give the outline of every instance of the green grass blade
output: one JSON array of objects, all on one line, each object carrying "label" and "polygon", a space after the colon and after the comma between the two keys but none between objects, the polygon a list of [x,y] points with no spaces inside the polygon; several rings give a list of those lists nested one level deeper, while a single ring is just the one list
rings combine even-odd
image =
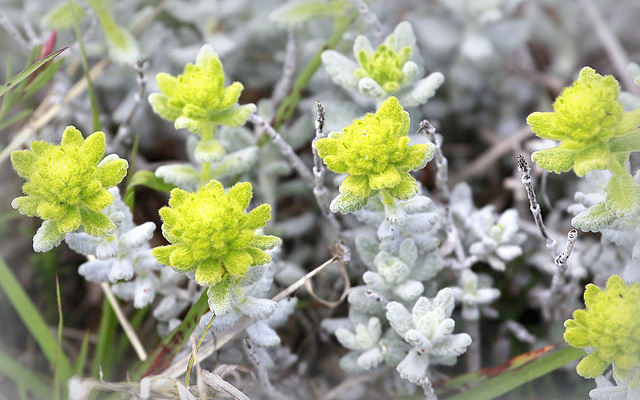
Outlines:
[{"label": "green grass blade", "polygon": [[57,353],[58,344],[56,340],[51,334],[45,321],[25,292],[20,284],[4,261],[0,256],[0,288],[5,294],[25,325],[40,347],[51,366],[55,368],[57,358],[58,370],[63,377],[71,377],[71,367],[67,357],[63,352]]},{"label": "green grass blade", "polygon": [[51,387],[46,384],[48,378],[32,371],[26,368],[13,359],[12,357],[0,349],[0,377],[6,378],[12,381],[18,386],[22,385],[28,389],[34,395],[42,399],[49,399],[51,394]]},{"label": "green grass blade", "polygon": [[578,349],[571,347],[566,347],[562,349],[528,363],[520,367],[501,374],[485,381],[467,391],[445,399],[449,400],[490,400],[502,395],[524,384],[547,374],[587,354],[582,349]]},{"label": "green grass blade", "polygon": [[60,59],[52,62],[48,65],[44,66],[38,75],[30,82],[26,85],[24,89],[23,98],[27,99],[29,98],[51,80],[58,71],[63,63],[64,59]]},{"label": "green grass blade", "polygon": [[31,109],[24,109],[19,112],[15,115],[5,121],[0,122],[0,130],[4,129],[9,126],[20,121],[20,120],[24,119],[28,117],[32,114],[33,110]]},{"label": "green grass blade", "polygon": [[84,375],[84,367],[87,359],[89,347],[89,341],[90,335],[88,331],[84,334],[83,338],[80,351],[77,357],[74,362],[73,369],[73,376],[80,376]]},{"label": "green grass blade", "polygon": [[4,95],[6,92],[32,74],[46,63],[61,53],[69,47],[65,47],[38,61],[32,65],[4,83],[0,87],[0,96]]},{"label": "green grass blade", "polygon": [[138,380],[145,376],[158,374],[168,367],[171,362],[180,349],[187,343],[192,332],[197,325],[201,317],[208,309],[208,298],[205,291],[193,306],[189,310],[181,324],[177,327],[152,351],[147,360],[138,366],[132,376],[132,380]]},{"label": "green grass blade", "polygon": [[101,366],[106,379],[109,379],[111,370],[109,369],[111,347],[113,343],[117,326],[117,321],[115,313],[112,308],[106,297],[103,301],[102,315],[98,332],[98,337],[92,365],[91,376],[98,379],[100,375]]},{"label": "green grass blade", "polygon": [[72,376],[70,375],[64,375],[64,371],[61,371],[59,362],[60,358],[58,354],[62,354],[62,336],[64,323],[62,309],[59,281],[57,271],[55,272],[56,283],[56,294],[58,314],[57,344],[56,353],[56,362],[54,374],[54,399],[57,400],[61,398],[61,391],[64,391],[66,380]]},{"label": "green grass blade", "polygon": [[[188,387],[190,383],[190,379],[192,370],[195,360],[192,353],[189,359],[187,369],[186,371],[184,384]],[[211,319],[201,336],[196,346],[195,351],[196,355],[200,348],[204,339],[217,315],[213,314]]]},{"label": "green grass blade", "polygon": [[136,172],[131,178],[127,186],[123,200],[129,207],[132,207],[134,202],[134,190],[137,185],[145,186],[156,190],[168,193],[176,186],[165,182],[161,178],[157,177],[154,172],[147,170],[141,170]]},{"label": "green grass blade", "polygon": [[322,63],[321,58],[322,52],[333,48],[341,41],[344,34],[359,15],[359,12],[353,12],[349,17],[344,19],[336,28],[335,32],[327,41],[316,53],[309,63],[301,73],[295,82],[290,95],[285,99],[277,110],[274,124],[274,128],[277,130],[289,119],[296,108],[301,98],[303,92],[307,87]]},{"label": "green grass blade", "polygon": [[486,368],[468,373],[446,380],[439,381],[432,383],[437,395],[449,390],[458,390],[468,388],[476,385],[481,382],[498,375],[502,374],[520,367],[552,352],[557,350],[561,346],[566,347],[566,343],[558,343],[533,350],[519,355],[510,359],[506,362],[498,366]]}]

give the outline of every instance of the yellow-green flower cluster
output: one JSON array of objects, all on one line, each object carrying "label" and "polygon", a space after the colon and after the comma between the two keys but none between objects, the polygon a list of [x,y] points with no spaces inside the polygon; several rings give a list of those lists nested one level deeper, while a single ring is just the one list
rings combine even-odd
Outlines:
[{"label": "yellow-green flower cluster", "polygon": [[170,266],[181,273],[195,271],[195,281],[201,285],[211,286],[221,281],[228,274],[233,277],[241,277],[252,266],[261,265],[270,261],[270,256],[263,251],[274,247],[280,243],[280,239],[274,236],[256,234],[256,229],[264,227],[270,218],[270,205],[264,204],[245,214],[245,210],[252,198],[252,188],[249,182],[238,183],[226,192],[220,182],[213,180],[193,194],[177,188],[172,190],[168,207],[163,207],[159,212],[163,221],[162,230],[164,236],[172,244],[155,248],[152,253],[160,263]]},{"label": "yellow-green flower cluster", "polygon": [[22,189],[26,195],[12,200],[12,206],[22,214],[41,218],[45,221],[34,239],[34,250],[39,251],[47,251],[59,244],[66,234],[75,230],[82,226],[89,235],[102,237],[112,234],[117,228],[102,210],[113,202],[113,197],[107,189],[120,183],[126,174],[128,162],[113,155],[105,157],[106,139],[103,132],[95,132],[85,140],[79,130],[72,126],[68,126],[63,133],[60,146],[41,141],[31,142],[30,149],[11,152],[11,159],[13,166],[19,175],[27,180]]},{"label": "yellow-green flower cluster", "polygon": [[614,76],[601,76],[593,68],[585,67],[580,72],[579,77],[573,85],[564,89],[553,104],[554,112],[534,112],[526,119],[532,131],[542,138],[555,140],[561,142],[558,147],[535,152],[532,156],[533,160],[544,169],[558,173],[568,171],[573,168],[576,175],[581,176],[590,171],[598,169],[609,169],[616,173],[622,163],[615,157],[621,155],[624,162],[625,148],[612,148],[611,140],[628,134],[637,129],[640,124],[640,109],[626,113],[618,100],[620,88]]},{"label": "yellow-green flower cluster", "polygon": [[[175,77],[165,73],[159,73],[156,77],[158,85],[162,93],[154,93],[149,96],[149,101],[156,113],[167,120],[174,121],[176,129],[187,128],[193,133],[202,134],[208,130],[207,125],[218,125],[239,126],[245,123],[249,116],[255,109],[255,105],[251,104],[236,106],[243,88],[241,82],[234,82],[229,87],[224,87],[224,71],[218,55],[208,44],[201,48],[195,64],[187,64],[182,75]],[[212,139],[207,137],[203,139]]]},{"label": "yellow-green flower cluster", "polygon": [[418,144],[409,146],[409,115],[401,106],[395,97],[389,97],[379,108],[375,114],[368,114],[363,118],[355,120],[341,132],[331,132],[327,138],[320,139],[316,143],[318,154],[322,157],[328,168],[334,172],[348,175],[339,188],[340,194],[331,202],[331,211],[336,212],[348,213],[363,207],[371,197],[382,191],[384,196],[402,200],[409,199],[417,193],[417,182],[408,172],[424,167],[434,154],[434,146],[430,144]]},{"label": "yellow-green flower cluster", "polygon": [[399,90],[406,81],[403,67],[410,59],[413,48],[407,45],[396,51],[390,46],[385,43],[383,43],[372,53],[364,49],[359,50],[357,57],[359,63],[361,67],[354,71],[354,75],[359,79],[369,77],[379,84],[387,94],[391,94]]},{"label": "yellow-green flower cluster", "polygon": [[608,279],[604,290],[592,284],[587,285],[584,295],[586,309],[576,310],[573,315],[573,319],[569,319],[564,324],[566,328],[564,338],[572,347],[593,349],[577,366],[577,373],[586,378],[594,378],[602,374],[609,364],[614,364],[614,376],[618,381],[627,382],[635,368],[640,367],[640,283],[635,283],[630,286],[626,285],[621,277],[614,275]]}]

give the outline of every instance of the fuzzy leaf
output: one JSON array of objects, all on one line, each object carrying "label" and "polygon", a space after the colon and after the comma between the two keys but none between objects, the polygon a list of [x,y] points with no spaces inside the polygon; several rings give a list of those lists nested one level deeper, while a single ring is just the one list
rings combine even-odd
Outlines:
[{"label": "fuzzy leaf", "polygon": [[45,220],[35,234],[33,241],[33,245],[34,251],[39,252],[45,252],[50,250],[60,244],[64,238],[65,234],[58,231],[56,222],[49,220]]},{"label": "fuzzy leaf", "polygon": [[620,173],[615,175],[609,180],[605,202],[607,209],[616,216],[620,218],[637,216],[640,211],[640,187],[629,173]]},{"label": "fuzzy leaf", "polygon": [[607,208],[605,202],[601,202],[591,207],[572,218],[571,223],[574,226],[586,232],[590,231],[593,232],[598,232],[611,224],[616,218]]},{"label": "fuzzy leaf", "polygon": [[246,328],[247,335],[249,336],[253,344],[260,347],[272,347],[277,345],[281,343],[281,339],[275,330],[271,328],[268,324],[263,321],[257,321]]},{"label": "fuzzy leaf", "polygon": [[233,279],[228,275],[212,287],[211,285],[207,290],[208,301],[210,310],[218,317],[222,317],[232,310],[236,303],[236,294],[233,288]]}]

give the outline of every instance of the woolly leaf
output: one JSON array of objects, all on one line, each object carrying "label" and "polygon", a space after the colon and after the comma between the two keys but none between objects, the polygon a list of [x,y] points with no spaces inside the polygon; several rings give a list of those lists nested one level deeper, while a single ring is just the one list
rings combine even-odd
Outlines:
[{"label": "woolly leaf", "polygon": [[50,250],[60,244],[66,235],[58,230],[56,222],[49,220],[45,220],[35,234],[33,241],[33,245],[34,251],[39,252],[45,252]]},{"label": "woolly leaf", "polygon": [[233,280],[229,274],[227,276],[214,285],[209,287],[207,290],[208,301],[210,310],[218,317],[222,317],[232,310],[236,303],[236,294],[233,288]]},{"label": "woolly leaf", "polygon": [[601,202],[574,216],[571,221],[571,224],[585,232],[589,231],[596,232],[600,231],[611,224],[616,218],[607,208],[605,202]]},{"label": "woolly leaf", "polygon": [[247,335],[249,336],[253,344],[260,347],[272,347],[280,344],[281,340],[276,331],[263,321],[257,321],[246,328]]},{"label": "woolly leaf", "polygon": [[640,187],[629,173],[620,173],[615,175],[609,180],[605,202],[608,210],[615,215],[620,218],[637,216],[640,211]]}]

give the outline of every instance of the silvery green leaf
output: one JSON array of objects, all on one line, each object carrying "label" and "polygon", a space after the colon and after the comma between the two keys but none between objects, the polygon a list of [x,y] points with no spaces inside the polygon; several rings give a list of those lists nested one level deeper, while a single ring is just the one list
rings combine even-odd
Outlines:
[{"label": "silvery green leaf", "polygon": [[379,290],[388,286],[379,273],[374,272],[370,271],[366,271],[363,275],[363,281],[366,283],[368,287],[374,290]]},{"label": "silvery green leaf", "polygon": [[500,259],[494,256],[490,256],[487,257],[487,261],[490,265],[490,266],[497,271],[505,271],[506,269],[506,264]]},{"label": "silvery green leaf", "polygon": [[375,268],[374,260],[378,251],[378,242],[372,237],[368,235],[362,234],[358,234],[355,239],[355,242],[358,255],[363,262],[368,268],[373,269]]},{"label": "silvery green leaf", "polygon": [[442,288],[437,294],[433,302],[433,308],[439,308],[443,309],[445,315],[450,316],[455,306],[454,301],[453,293],[451,288]]},{"label": "silvery green leaf", "polygon": [[236,304],[236,294],[233,288],[233,280],[231,276],[227,274],[227,276],[213,286],[211,286],[207,289],[208,301],[210,310],[220,317],[232,311],[233,308]]},{"label": "silvery green leaf", "polygon": [[272,347],[276,345],[280,344],[281,340],[276,331],[271,328],[268,324],[263,321],[258,321],[248,326],[246,331],[249,337],[254,344],[261,347]]},{"label": "silvery green leaf", "polygon": [[367,96],[371,97],[375,99],[383,99],[387,97],[387,93],[384,90],[376,81],[368,77],[366,77],[359,80],[357,87],[359,92]]},{"label": "silvery green leaf", "polygon": [[78,253],[86,256],[90,254],[95,254],[97,245],[102,241],[102,238],[98,238],[90,235],[84,232],[72,232],[66,234],[65,241],[69,247],[73,250]]},{"label": "silvery green leaf", "polygon": [[434,343],[438,343],[442,341],[446,337],[452,333],[455,327],[455,321],[450,318],[446,318],[438,324],[431,335],[431,339],[432,339]]},{"label": "silvery green leaf", "polygon": [[272,21],[289,28],[295,27],[308,21],[319,18],[334,17],[345,15],[351,5],[349,1],[340,0],[329,2],[314,0],[299,0],[297,1],[292,1],[278,7],[269,14],[269,19]]},{"label": "silvery green leaf", "polygon": [[432,203],[431,199],[423,195],[417,195],[407,200],[398,201],[399,205],[409,214],[413,214],[420,213],[424,212],[428,210]]},{"label": "silvery green leaf", "polygon": [[386,309],[386,316],[389,321],[391,326],[400,336],[404,336],[408,330],[413,328],[413,321],[411,313],[399,302],[392,301],[387,304]]},{"label": "silvery green leaf", "polygon": [[615,215],[607,210],[605,203],[601,202],[591,207],[572,218],[571,223],[574,226],[586,232],[590,231],[597,232],[609,225],[615,220]]},{"label": "silvery green leaf", "polygon": [[240,287],[249,286],[253,284],[259,280],[263,275],[266,269],[265,265],[256,266],[250,267],[244,275],[238,279],[236,283],[236,287]]},{"label": "silvery green leaf", "polygon": [[398,255],[401,260],[408,265],[412,265],[416,262],[418,254],[418,250],[413,239],[407,238],[402,241],[400,245]]},{"label": "silvery green leaf", "polygon": [[430,362],[429,355],[420,353],[416,349],[412,349],[401,362],[397,365],[396,369],[402,378],[406,379],[413,383],[417,384],[424,378],[426,378],[426,372]]},{"label": "silvery green leaf", "polygon": [[383,361],[383,356],[381,351],[378,347],[374,347],[364,352],[358,357],[357,362],[358,365],[361,369],[366,370],[376,367]]},{"label": "silvery green leaf", "polygon": [[234,308],[232,311],[219,317],[217,316],[211,326],[211,330],[214,332],[220,332],[225,331],[231,328],[243,315]]},{"label": "silvery green leaf", "polygon": [[367,289],[365,286],[358,286],[350,289],[347,299],[350,304],[357,310],[374,316],[381,317],[384,315],[384,309],[381,304],[374,299],[366,295],[365,293]]},{"label": "silvery green leaf", "polygon": [[38,229],[33,239],[33,249],[37,252],[45,252],[50,250],[60,244],[65,237],[65,234],[58,231],[56,222],[51,220],[45,220]]},{"label": "silvery green leaf", "polygon": [[388,283],[395,284],[399,284],[405,280],[406,280],[409,275],[411,270],[409,266],[403,262],[398,259],[394,257],[387,262],[378,265],[378,270],[380,274]]},{"label": "silvery green leaf", "polygon": [[352,328],[354,326],[348,318],[327,318],[322,320],[321,325],[322,328],[329,333],[335,335],[335,332],[339,329],[343,329],[347,330]]},{"label": "silvery green leaf", "polygon": [[291,298],[286,298],[278,302],[276,308],[274,312],[266,321],[270,326],[274,327],[278,327],[285,323],[289,317],[295,310],[297,303],[298,299],[295,297]]},{"label": "silvery green leaf", "polygon": [[432,343],[430,339],[426,337],[423,333],[415,329],[409,329],[404,336],[405,341],[410,345],[418,347],[422,351],[427,352],[432,348]]},{"label": "silvery green leaf", "polygon": [[392,241],[397,239],[399,234],[399,226],[392,224],[386,219],[378,228],[377,233],[378,238],[381,242],[388,241]]},{"label": "silvery green leaf", "polygon": [[[379,226],[384,219],[384,215],[381,213],[373,211],[369,209],[363,209],[355,210],[353,214],[357,219],[365,224],[373,226]],[[372,202],[370,201],[366,208],[370,208]]]},{"label": "silvery green leaf", "polygon": [[259,149],[255,146],[251,146],[244,149],[225,155],[222,160],[211,166],[211,176],[218,178],[220,178],[242,174],[246,173],[258,160]]},{"label": "silvery green leaf", "polygon": [[130,280],[134,274],[134,270],[133,265],[131,260],[124,258],[116,258],[110,260],[111,264],[111,270],[109,274],[109,280],[112,282],[116,282],[120,280]]},{"label": "silvery green leaf", "polygon": [[467,321],[475,321],[479,320],[480,316],[480,309],[477,303],[467,304],[469,303],[463,303],[461,314],[463,319]]},{"label": "silvery green leaf", "polygon": [[155,294],[155,290],[156,280],[153,275],[149,275],[145,277],[137,277],[135,281],[136,284],[134,302],[134,307],[139,309],[145,307],[150,304],[154,300]]},{"label": "silvery green leaf", "polygon": [[215,162],[221,160],[225,153],[224,149],[216,139],[203,139],[198,142],[194,151],[194,156],[195,160],[199,163],[210,162]]},{"label": "silvery green leaf", "polygon": [[466,351],[466,349],[472,342],[471,338],[468,334],[464,333],[449,335],[444,338],[438,342],[433,344],[432,353],[445,357],[451,357],[458,356]]},{"label": "silvery green leaf", "polygon": [[508,262],[522,255],[522,248],[517,245],[501,245],[496,248],[496,254],[503,260]]},{"label": "silvery green leaf", "polygon": [[358,79],[355,77],[354,72],[358,67],[356,63],[350,59],[335,51],[331,50],[323,51],[321,58],[325,69],[335,83],[346,88],[353,89],[357,89],[359,84]]},{"label": "silvery green leaf", "polygon": [[363,50],[368,53],[374,53],[375,50],[367,37],[363,35],[358,35],[355,40],[353,46],[353,54],[356,61],[359,57],[360,50]]},{"label": "silvery green leaf", "polygon": [[97,260],[88,261],[80,265],[78,269],[78,273],[83,276],[84,276],[86,280],[97,283],[105,282],[109,281],[109,276],[111,269],[111,260]]},{"label": "silvery green leaf", "polygon": [[355,350],[361,350],[361,347],[358,342],[356,334],[347,329],[340,328],[335,331],[335,335],[339,343],[344,347],[348,349]]},{"label": "silvery green leaf", "polygon": [[444,264],[442,259],[437,253],[437,251],[429,251],[418,258],[415,268],[413,269],[412,276],[415,280],[421,281],[425,281],[430,279],[434,277],[442,268]]},{"label": "silvery green leaf", "polygon": [[156,176],[163,179],[165,182],[170,183],[186,191],[195,191],[198,186],[200,176],[199,172],[195,170],[191,164],[185,164],[180,164],[164,165],[157,168],[155,172]]},{"label": "silvery green leaf", "polygon": [[147,222],[143,224],[138,226],[137,226],[120,236],[119,240],[122,247],[130,249],[140,247],[148,243],[148,242],[152,237],[155,230],[155,223],[151,222]]},{"label": "silvery green leaf", "polygon": [[98,259],[105,260],[115,257],[118,253],[119,242],[115,235],[110,236],[105,238],[97,245],[95,254]]},{"label": "silvery green leaf", "polygon": [[403,92],[398,95],[398,101],[405,107],[414,107],[422,104],[435,95],[435,91],[444,83],[444,75],[439,72],[435,72],[413,84],[411,90],[407,92]]},{"label": "silvery green leaf", "polygon": [[407,61],[402,68],[403,77],[402,84],[405,85],[409,83],[417,76],[418,76],[420,70],[418,66],[415,62],[411,61]]},{"label": "silvery green leaf", "polygon": [[115,24],[112,17],[110,15],[110,23],[105,23],[103,18],[98,15],[107,40],[110,56],[114,61],[123,64],[134,65],[140,56],[138,46],[132,34],[127,30]]},{"label": "silvery green leaf", "polygon": [[438,221],[440,215],[436,212],[420,212],[422,213],[413,214],[409,215],[406,222],[403,227],[406,232],[419,233],[425,233],[431,230]]},{"label": "silvery green leaf", "polygon": [[134,299],[135,295],[136,285],[136,281],[127,281],[125,282],[119,282],[112,285],[111,284],[111,288],[114,294],[120,298],[125,301],[130,301]]},{"label": "silvery green leaf", "polygon": [[404,341],[404,339],[399,336],[394,329],[388,329],[383,336],[383,337],[379,342],[379,346],[382,350],[383,355],[387,364],[391,366],[397,366],[406,355],[411,348],[411,346]]},{"label": "silvery green leaf", "polygon": [[473,202],[472,191],[470,186],[465,181],[455,186],[451,193],[450,202],[450,208],[453,216],[458,218],[463,223],[467,222],[466,218],[472,213],[475,208]]},{"label": "silvery green leaf", "polygon": [[502,213],[497,223],[501,230],[502,234],[498,239],[499,241],[503,242],[511,240],[516,234],[518,230],[518,213],[516,209],[508,209]]},{"label": "silvery green leaf", "polygon": [[175,318],[188,306],[189,302],[185,300],[180,300],[173,296],[166,296],[161,300],[153,311],[153,316],[160,321],[169,321],[174,318]]},{"label": "silvery green leaf", "polygon": [[407,21],[401,21],[395,28],[393,34],[395,38],[394,50],[398,51],[399,50],[406,46],[409,46],[415,49],[416,45],[416,38],[411,24]]},{"label": "silvery green leaf", "polygon": [[240,302],[236,305],[239,310],[246,315],[253,319],[266,319],[270,317],[275,311],[277,304],[273,301],[269,299],[260,299],[248,296],[245,296],[242,302]]},{"label": "silvery green leaf", "polygon": [[422,283],[416,280],[409,280],[399,284],[394,287],[393,291],[398,297],[404,301],[412,301],[421,295],[424,291],[424,287]]}]

